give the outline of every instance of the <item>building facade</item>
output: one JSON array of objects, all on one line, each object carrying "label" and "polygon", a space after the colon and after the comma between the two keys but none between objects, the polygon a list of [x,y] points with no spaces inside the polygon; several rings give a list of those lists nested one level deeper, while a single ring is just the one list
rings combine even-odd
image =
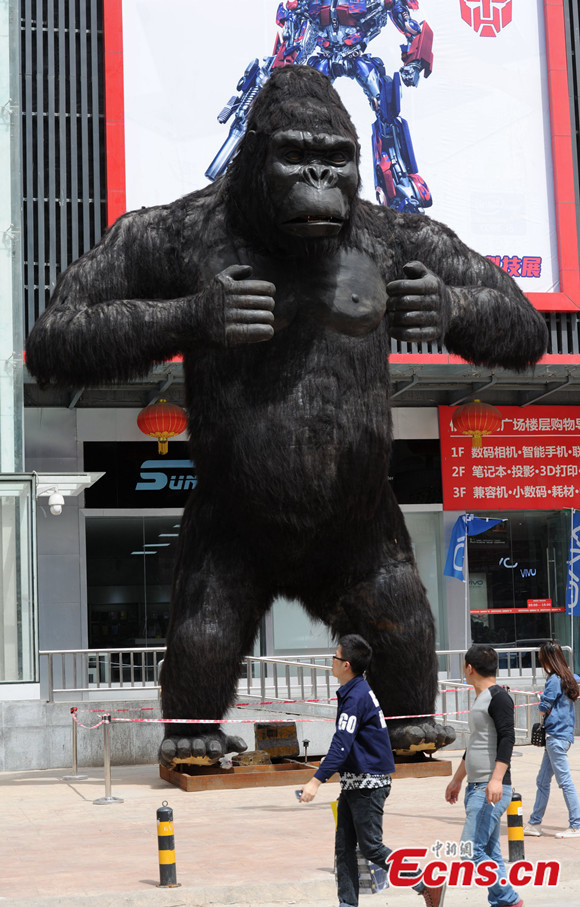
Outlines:
[{"label": "building facade", "polygon": [[[40,698],[40,650],[163,645],[169,612],[172,562],[185,495],[195,484],[195,466],[190,462],[184,436],[172,441],[165,458],[136,425],[139,410],[162,397],[180,405],[184,402],[182,365],[178,362],[159,364],[144,381],[94,388],[40,388],[27,374],[22,354],[29,329],[47,304],[58,274],[99,239],[107,225],[125,209],[122,167],[117,159],[124,114],[116,88],[122,78],[122,0],[11,1],[0,6],[0,317],[0,491],[1,509],[0,612],[0,699]],[[532,373],[517,375],[472,366],[452,358],[440,344],[391,343],[395,444],[389,477],[406,517],[421,574],[436,617],[438,649],[462,649],[473,639],[501,646],[532,646],[552,636],[578,650],[576,618],[565,613],[572,510],[580,507],[580,489],[565,477],[549,485],[569,488],[563,497],[520,496],[516,507],[497,497],[497,482],[480,480],[479,464],[463,450],[460,466],[470,471],[472,489],[488,489],[469,499],[453,496],[453,476],[448,476],[447,412],[476,397],[501,409],[517,407],[529,418],[541,407],[543,418],[577,420],[580,383],[578,251],[579,77],[579,13],[573,0],[544,3],[547,70],[545,105],[550,106],[558,278],[552,292],[539,293],[533,303],[544,313],[550,332],[549,352]],[[255,650],[262,655],[327,651],[332,644],[325,629],[310,622],[298,603],[277,599],[263,626]],[[443,574],[455,522],[465,512],[502,520],[490,532],[467,539],[468,584]],[[536,468],[548,460],[546,439],[536,438],[531,421],[521,436],[535,451]],[[549,465],[574,456],[570,430],[562,429],[568,452],[553,455]],[[486,439],[483,445],[497,452],[482,465],[497,464],[498,442]]]}]

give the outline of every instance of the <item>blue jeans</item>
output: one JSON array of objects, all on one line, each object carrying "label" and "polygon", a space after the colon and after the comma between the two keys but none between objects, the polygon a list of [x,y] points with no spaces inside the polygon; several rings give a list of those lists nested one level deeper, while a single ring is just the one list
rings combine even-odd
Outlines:
[{"label": "blue jeans", "polygon": [[461,839],[462,842],[471,841],[473,850],[473,861],[476,865],[485,860],[492,860],[497,864],[498,882],[488,888],[488,901],[494,907],[516,904],[520,899],[518,894],[509,883],[502,885],[499,880],[508,878],[500,848],[500,819],[511,801],[512,793],[512,786],[503,784],[503,794],[501,800],[494,805],[487,802],[485,793],[486,783],[469,783],[465,792],[466,819]]},{"label": "blue jeans", "polygon": [[529,825],[540,824],[543,818],[548,802],[552,777],[555,776],[558,785],[562,791],[569,815],[569,825],[573,828],[580,828],[580,802],[571,776],[567,753],[571,745],[570,741],[559,737],[547,736],[544,756],[536,780],[537,788],[536,797],[532,813],[529,820]]}]

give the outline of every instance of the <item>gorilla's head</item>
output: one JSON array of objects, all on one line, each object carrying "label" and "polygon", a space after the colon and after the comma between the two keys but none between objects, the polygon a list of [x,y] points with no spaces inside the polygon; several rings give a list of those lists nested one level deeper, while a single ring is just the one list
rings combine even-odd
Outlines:
[{"label": "gorilla's head", "polygon": [[347,239],[360,181],[358,167],[360,151],[356,132],[348,113],[329,79],[308,66],[287,66],[274,71],[254,101],[248,121],[246,133],[225,177],[229,222],[233,231],[252,243],[254,247],[274,254],[311,255],[331,251]]}]

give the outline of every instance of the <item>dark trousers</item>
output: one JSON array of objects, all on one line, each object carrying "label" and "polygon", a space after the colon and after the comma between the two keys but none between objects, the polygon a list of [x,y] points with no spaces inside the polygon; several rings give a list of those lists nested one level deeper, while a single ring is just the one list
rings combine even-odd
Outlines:
[{"label": "dark trousers", "polygon": [[[338,892],[340,907],[358,907],[359,899],[359,879],[356,852],[357,843],[363,857],[384,869],[390,868],[385,859],[393,852],[383,842],[383,813],[385,801],[390,791],[389,788],[342,790],[338,801],[335,846]],[[419,891],[425,886],[421,883],[413,887]]]}]

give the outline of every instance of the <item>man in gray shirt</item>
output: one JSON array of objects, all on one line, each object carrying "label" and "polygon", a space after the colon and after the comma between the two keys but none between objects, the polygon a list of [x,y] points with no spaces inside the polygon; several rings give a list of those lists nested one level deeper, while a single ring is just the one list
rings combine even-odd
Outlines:
[{"label": "man in gray shirt", "polygon": [[490,860],[497,864],[497,881],[488,887],[488,899],[491,907],[523,907],[523,901],[507,880],[508,876],[500,849],[500,819],[510,803],[512,794],[510,763],[515,738],[513,701],[505,689],[497,684],[496,677],[498,662],[497,653],[491,646],[474,645],[466,652],[464,669],[467,682],[473,685],[477,696],[469,714],[469,738],[465,755],[446,789],[445,798],[451,805],[457,802],[463,780],[467,778],[465,797],[466,819],[461,840],[472,843],[472,859],[475,864]]}]

